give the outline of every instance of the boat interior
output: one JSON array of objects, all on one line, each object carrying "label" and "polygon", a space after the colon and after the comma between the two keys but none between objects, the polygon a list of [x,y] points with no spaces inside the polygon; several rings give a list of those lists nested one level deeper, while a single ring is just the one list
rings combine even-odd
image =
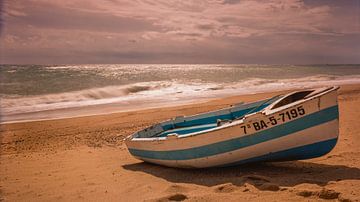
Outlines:
[{"label": "boat interior", "polygon": [[264,110],[272,110],[283,107],[298,101],[312,97],[329,90],[334,87],[329,88],[321,88],[313,90],[306,90],[293,92],[285,95],[279,95],[272,98],[250,103],[245,103],[237,104],[231,107],[215,111],[185,117],[183,116],[172,119],[152,126],[136,133],[132,137],[132,139],[157,138],[164,138],[172,136],[178,136],[191,134],[215,128],[220,126],[224,123],[228,123],[233,121],[238,120],[255,113]]},{"label": "boat interior", "polygon": [[182,116],[157,124],[138,132],[133,135],[133,138],[145,138],[166,137],[170,135],[182,135],[194,133],[218,127],[225,122],[230,122],[237,119],[241,119],[243,117],[248,114],[257,112],[262,110],[278,99],[283,96],[280,95],[272,98],[259,101],[251,103],[243,103],[237,104],[231,107],[215,111],[204,113],[186,117]]}]

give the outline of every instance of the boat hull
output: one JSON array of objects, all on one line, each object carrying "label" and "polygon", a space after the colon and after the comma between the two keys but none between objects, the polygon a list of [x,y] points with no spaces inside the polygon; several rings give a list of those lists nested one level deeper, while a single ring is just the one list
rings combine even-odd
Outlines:
[{"label": "boat hull", "polygon": [[271,111],[267,114],[262,115],[237,124],[200,134],[188,136],[167,138],[159,140],[150,140],[126,141],[129,150],[132,155],[144,161],[172,167],[195,168],[199,168],[219,166],[228,166],[260,161],[278,161],[308,159],[318,157],[326,154],[332,150],[336,144],[339,133],[339,123],[338,118],[339,116],[336,90],[302,103],[279,111]]}]

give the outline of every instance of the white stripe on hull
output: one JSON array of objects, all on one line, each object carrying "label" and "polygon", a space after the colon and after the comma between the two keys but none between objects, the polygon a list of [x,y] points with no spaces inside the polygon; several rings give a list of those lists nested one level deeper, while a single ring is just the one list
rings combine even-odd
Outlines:
[{"label": "white stripe on hull", "polygon": [[241,149],[230,152],[225,153],[202,158],[193,159],[189,160],[160,160],[144,158],[139,158],[145,161],[168,166],[173,167],[194,167],[199,168],[216,166],[228,164],[239,161],[272,153],[315,143],[339,137],[338,136],[338,119],[336,119],[323,124],[312,127],[289,135],[279,138],[264,142],[251,146],[246,147]]}]

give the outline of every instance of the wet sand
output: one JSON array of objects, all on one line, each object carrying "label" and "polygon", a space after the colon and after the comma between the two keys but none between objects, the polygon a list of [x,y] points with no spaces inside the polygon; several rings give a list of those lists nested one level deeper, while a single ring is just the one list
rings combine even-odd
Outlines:
[{"label": "wet sand", "polygon": [[73,201],[77,200],[92,201],[106,200],[127,201],[166,201],[170,200],[209,201],[311,201],[325,200],[344,201],[360,201],[360,85],[347,85],[340,88],[339,95],[340,119],[340,138],[334,150],[326,156],[310,160],[289,162],[261,163],[224,168],[186,170],[170,168],[144,163],[132,157],[123,143],[123,138],[142,128],[171,117],[198,113],[225,107],[242,101],[246,102],[272,96],[279,93],[266,93],[251,95],[230,97],[198,104],[102,115],[54,120],[7,124],[0,125],[1,138],[0,159],[0,200],[11,201]]}]

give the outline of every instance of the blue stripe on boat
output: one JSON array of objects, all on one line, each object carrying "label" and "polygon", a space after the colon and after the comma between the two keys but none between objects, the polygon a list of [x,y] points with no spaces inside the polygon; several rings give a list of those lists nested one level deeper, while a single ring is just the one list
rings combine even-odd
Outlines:
[{"label": "blue stripe on boat", "polygon": [[[216,123],[218,119],[226,120],[225,119],[231,120],[237,117],[243,116],[245,114],[254,109],[254,107],[251,108],[248,108],[244,109],[234,112],[226,114],[215,116],[211,116],[193,120],[186,121],[175,124],[175,127],[179,128],[182,127],[187,127],[196,125],[200,125]],[[163,126],[164,130],[168,130],[173,129],[173,125],[171,124],[169,125],[167,125]]]},{"label": "blue stripe on boat", "polygon": [[165,137],[170,134],[173,133],[179,134],[179,135],[183,134],[187,134],[196,132],[213,128],[217,127],[217,124],[215,123],[211,124],[208,124],[198,125],[190,127],[176,128],[177,129],[168,130],[164,132],[157,136],[158,137]]},{"label": "blue stripe on boat", "polygon": [[236,150],[285,136],[318,125],[331,121],[338,118],[338,105],[333,106],[306,116],[269,129],[265,130],[243,137],[236,138],[203,146],[180,150],[163,151],[159,151],[141,150],[129,148],[130,153],[135,156],[153,159],[166,160],[186,160],[200,158],[224,153]]},{"label": "blue stripe on boat", "polygon": [[297,160],[314,158],[322,156],[328,153],[333,149],[337,142],[338,138],[333,138],[335,139],[331,139],[311,144],[298,147],[289,149],[268,154],[243,160],[229,164],[222,165],[219,167],[233,166],[247,163],[265,161],[278,161]]},{"label": "blue stripe on boat", "polygon": [[[236,118],[240,117],[255,109],[257,109],[256,110],[252,112],[256,112],[259,111],[270,105],[271,103],[269,102],[257,108],[255,107],[251,107],[239,110],[240,111],[234,111],[230,113],[216,116],[212,116],[196,119],[182,122],[175,124],[175,127],[187,127],[197,125],[209,124],[216,123],[218,119],[225,120],[232,120]],[[173,129],[174,125],[172,124],[168,124],[170,125],[164,125],[162,126],[165,131]],[[165,135],[161,134],[160,136],[162,137]]]}]

